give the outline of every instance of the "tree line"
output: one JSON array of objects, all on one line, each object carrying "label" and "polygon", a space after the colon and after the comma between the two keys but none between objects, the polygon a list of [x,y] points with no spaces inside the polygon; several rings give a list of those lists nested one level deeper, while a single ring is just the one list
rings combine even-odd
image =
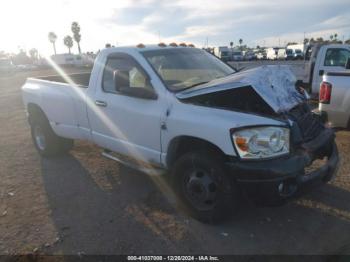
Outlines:
[{"label": "tree line", "polygon": [[[314,43],[322,44],[326,44],[337,43],[342,44],[343,42],[343,41],[339,40],[338,38],[338,34],[336,33],[329,35],[329,39],[325,39],[321,37],[315,38],[305,38],[304,40],[304,44],[316,44]],[[345,44],[350,44],[350,39],[348,39],[344,41],[344,43]]]},{"label": "tree line", "polygon": [[[69,35],[67,35],[63,38],[63,42],[64,44],[68,49],[69,54],[71,54],[71,48],[72,48],[74,43],[73,40],[74,38],[74,40],[77,44],[79,54],[81,54],[81,49],[80,45],[81,37],[80,31],[81,31],[80,25],[76,22],[72,22],[71,26],[71,30],[73,34],[73,37]],[[57,37],[56,33],[55,33],[51,31],[51,32],[48,33],[48,38],[51,43],[52,43],[55,56],[57,54],[56,49],[56,41],[58,37]]]}]

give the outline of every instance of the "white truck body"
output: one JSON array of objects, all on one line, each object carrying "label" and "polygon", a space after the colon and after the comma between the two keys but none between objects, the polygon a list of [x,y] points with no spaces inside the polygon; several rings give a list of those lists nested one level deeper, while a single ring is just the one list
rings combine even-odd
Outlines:
[{"label": "white truck body", "polygon": [[[233,127],[264,124],[276,125],[281,124],[277,121],[269,118],[253,115],[243,114],[230,111],[196,106],[180,102],[173,94],[169,93],[155,73],[136,48],[109,48],[101,52],[98,56],[92,71],[88,87],[75,85],[73,80],[69,84],[29,78],[23,88],[23,98],[26,105],[31,103],[39,105],[46,114],[54,131],[60,136],[75,139],[89,140],[104,148],[117,152],[135,157],[161,165],[166,165],[167,148],[171,140],[179,136],[185,136],[200,137],[216,145],[226,154],[235,156],[236,154],[232,146],[231,139],[226,133]],[[134,57],[147,72],[152,80],[152,84],[159,97],[156,101],[139,99],[122,95],[112,95],[103,91],[101,87],[103,72],[108,56],[116,52],[122,52]],[[286,88],[285,78],[289,79],[287,83],[293,87],[293,77],[287,67],[266,67],[261,73],[252,74],[253,80],[265,86],[271,83],[282,84],[281,92],[288,91],[291,87]],[[263,94],[267,100],[273,104],[274,109],[278,111],[288,107],[288,103],[284,104],[273,100],[273,96]],[[234,75],[241,81],[236,87],[240,87],[250,80],[249,77],[251,70]],[[166,121],[168,128],[167,133],[159,129],[161,121]],[[267,77],[266,70],[271,74],[274,70],[278,73],[278,68],[280,72],[276,78]],[[109,107],[102,107],[96,106],[95,101],[105,101]],[[171,107],[171,117],[166,117],[166,113]],[[138,107],[147,108],[147,111],[139,111]],[[241,75],[246,75],[248,79],[242,79]],[[147,136],[140,129],[147,130]],[[211,125],[214,120],[216,125]]]},{"label": "white truck body", "polygon": [[[245,71],[237,72],[206,51],[194,48],[184,47],[144,46],[134,47],[105,48],[97,57],[89,80],[89,74],[63,75],[38,79],[28,79],[22,88],[24,104],[28,113],[34,145],[43,156],[63,151],[72,146],[72,139],[89,140],[104,149],[104,155],[115,160],[110,152],[123,155],[161,170],[167,170],[174,176],[176,193],[192,211],[193,216],[203,221],[212,221],[214,217],[229,214],[233,199],[222,200],[223,194],[233,195],[237,186],[256,188],[262,182],[264,190],[269,185],[266,195],[279,200],[293,196],[302,185],[321,178],[328,182],[335,172],[338,164],[338,155],[332,131],[324,127],[310,111],[306,102],[307,95],[294,87],[296,80],[288,66],[266,66]],[[320,169],[306,175],[305,167],[311,164],[317,155],[329,157],[329,161]],[[289,150],[297,147],[301,150]]]},{"label": "white truck body", "polygon": [[350,68],[343,72],[332,72],[328,73],[323,76],[323,82],[324,82],[331,86],[330,96],[330,100],[326,103],[320,101],[318,110],[322,113],[326,113],[328,122],[330,126],[334,127],[343,128],[350,128]]},{"label": "white truck body", "polygon": [[325,74],[333,72],[344,72],[347,70],[345,69],[346,57],[350,57],[350,45],[332,44],[331,45],[315,46],[310,58],[308,62],[305,66],[304,83],[310,87],[310,91],[313,95],[317,96],[319,92],[320,85]]}]

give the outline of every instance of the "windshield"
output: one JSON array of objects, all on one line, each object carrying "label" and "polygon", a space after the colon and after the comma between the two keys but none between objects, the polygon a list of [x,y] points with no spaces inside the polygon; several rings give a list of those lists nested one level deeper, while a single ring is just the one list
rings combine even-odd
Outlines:
[{"label": "windshield", "polygon": [[204,83],[208,82],[214,79],[224,77],[235,72],[233,69],[214,56],[203,50],[191,48],[176,48],[172,49],[168,49],[148,51],[141,52],[143,55],[158,74],[168,88],[172,91],[179,91]]},{"label": "windshield", "polygon": [[286,52],[288,54],[292,54],[293,52],[293,50],[291,49],[287,49]]}]

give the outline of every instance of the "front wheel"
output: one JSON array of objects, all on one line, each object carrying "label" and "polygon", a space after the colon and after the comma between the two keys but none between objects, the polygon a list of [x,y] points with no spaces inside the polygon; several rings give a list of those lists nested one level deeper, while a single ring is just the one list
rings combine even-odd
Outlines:
[{"label": "front wheel", "polygon": [[175,164],[172,172],[173,174],[175,190],[180,201],[194,218],[205,223],[216,223],[230,216],[237,206],[238,200],[238,190],[234,182],[229,178],[225,169],[223,160],[215,153],[201,152],[190,152],[179,158]]},{"label": "front wheel", "polygon": [[47,119],[43,117],[34,120],[31,124],[31,133],[33,142],[37,150],[41,155],[46,157],[51,156],[63,154],[68,152],[73,146],[73,140],[60,137],[55,134],[52,129]]}]

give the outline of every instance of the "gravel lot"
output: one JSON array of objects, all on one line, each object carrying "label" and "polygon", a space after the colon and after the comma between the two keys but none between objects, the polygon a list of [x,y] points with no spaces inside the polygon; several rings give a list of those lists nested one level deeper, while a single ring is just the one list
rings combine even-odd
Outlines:
[{"label": "gravel lot", "polygon": [[49,71],[19,73],[15,76],[0,78],[0,254],[25,254],[35,252],[48,254],[230,254],[350,254],[350,131],[337,131],[337,142],[342,159],[342,165],[335,181],[315,190],[301,199],[293,201],[282,207],[257,207],[247,200],[243,200],[237,215],[223,224],[216,226],[203,225],[181,213],[174,203],[174,199],[164,180],[158,177],[150,177],[117,164],[100,156],[101,150],[88,143],[77,142],[73,151],[65,157],[50,159],[43,159],[37,154],[31,141],[29,127],[26,121],[21,99],[20,88],[28,75],[44,75],[53,73]]}]

